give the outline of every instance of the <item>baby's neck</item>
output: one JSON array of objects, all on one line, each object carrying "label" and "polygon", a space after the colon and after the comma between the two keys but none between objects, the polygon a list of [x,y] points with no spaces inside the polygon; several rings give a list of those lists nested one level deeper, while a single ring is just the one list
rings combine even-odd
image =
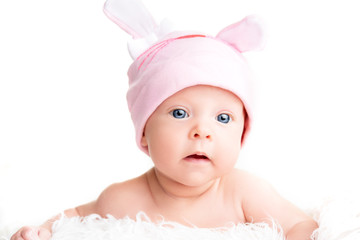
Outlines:
[{"label": "baby's neck", "polygon": [[171,179],[161,173],[157,169],[153,168],[147,174],[147,179],[149,184],[150,190],[153,194],[155,202],[158,198],[162,202],[165,200],[181,202],[193,202],[210,194],[215,193],[219,185],[220,179],[216,179],[209,182],[203,185],[199,186],[187,186]]}]

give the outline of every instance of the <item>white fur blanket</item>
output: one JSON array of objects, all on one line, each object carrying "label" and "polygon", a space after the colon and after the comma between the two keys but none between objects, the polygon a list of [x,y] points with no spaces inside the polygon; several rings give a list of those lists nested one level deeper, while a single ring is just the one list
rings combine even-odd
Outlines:
[{"label": "white fur blanket", "polygon": [[[110,216],[106,219],[93,215],[83,218],[64,218],[54,223],[52,240],[79,240],[83,239],[90,240],[143,240],[147,239],[156,240],[180,240],[205,239],[210,240],[214,239],[231,240],[235,239],[248,240],[283,240],[284,238],[280,229],[274,229],[265,224],[242,224],[234,225],[224,228],[215,229],[188,227],[178,224],[170,222],[152,223],[146,218],[145,214],[140,213],[135,221],[128,218],[120,219],[116,219]],[[360,204],[353,201],[330,201],[315,209],[310,213],[319,224],[319,228],[314,232],[313,239],[320,240],[360,240]],[[0,239],[9,239],[10,233],[0,232]]]}]

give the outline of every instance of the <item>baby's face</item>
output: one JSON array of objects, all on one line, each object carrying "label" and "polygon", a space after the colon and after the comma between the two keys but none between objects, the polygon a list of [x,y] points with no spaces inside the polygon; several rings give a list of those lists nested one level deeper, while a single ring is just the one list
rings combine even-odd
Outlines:
[{"label": "baby's face", "polygon": [[235,164],[240,150],[242,133],[244,128],[244,114],[242,102],[233,94],[225,90],[219,88],[201,85],[187,88],[178,92],[170,97],[161,104],[151,116],[147,122],[142,140],[142,145],[148,148],[151,157],[158,172],[165,176],[182,184],[190,186],[198,186],[206,183],[231,171]]}]

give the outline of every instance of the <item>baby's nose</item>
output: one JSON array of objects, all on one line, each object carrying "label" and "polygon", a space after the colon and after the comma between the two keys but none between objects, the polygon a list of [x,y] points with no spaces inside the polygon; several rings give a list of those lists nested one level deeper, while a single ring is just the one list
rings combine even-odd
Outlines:
[{"label": "baby's nose", "polygon": [[195,126],[190,132],[190,138],[192,139],[205,140],[203,139],[212,140],[212,135],[209,129],[203,126],[202,127],[198,126]]}]

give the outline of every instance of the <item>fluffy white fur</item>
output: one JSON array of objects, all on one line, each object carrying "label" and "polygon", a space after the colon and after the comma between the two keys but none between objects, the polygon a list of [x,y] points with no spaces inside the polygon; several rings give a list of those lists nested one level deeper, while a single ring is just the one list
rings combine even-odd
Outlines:
[{"label": "fluffy white fur", "polygon": [[[82,239],[91,240],[140,240],[144,239],[161,240],[178,240],[205,239],[210,240],[214,239],[230,240],[234,239],[249,240],[284,240],[281,230],[270,227],[265,224],[244,224],[230,225],[223,228],[211,229],[205,228],[187,227],[176,223],[163,221],[156,224],[149,221],[145,214],[139,212],[136,221],[128,218],[120,219],[116,219],[110,216],[106,219],[102,218],[95,214],[84,218],[67,218],[65,217],[54,223],[52,240],[78,240]],[[319,224],[319,228],[313,233],[313,238],[319,240],[360,240],[360,205],[358,202],[346,200],[329,201],[316,208],[310,213]],[[4,228],[0,234],[0,239],[9,239],[11,233]]]},{"label": "fluffy white fur", "polygon": [[360,240],[360,202],[354,199],[338,199],[325,202],[319,208],[315,209],[312,214],[315,220],[319,223],[319,227],[314,233],[314,238],[318,240]]},{"label": "fluffy white fur", "polygon": [[210,240],[227,239],[231,240],[240,239],[244,240],[261,239],[283,240],[282,234],[271,228],[266,224],[243,224],[233,225],[228,227],[212,229],[206,228],[187,227],[173,222],[168,222],[164,221],[156,224],[149,221],[143,213],[139,213],[136,220],[126,218],[118,220],[110,216],[106,219],[100,218],[96,215],[89,216],[81,220],[80,218],[63,218],[54,225],[54,229],[53,240],[72,240],[79,239],[96,240],[94,239],[111,240],[119,239],[124,240],[142,239],[171,240],[178,240],[205,239]]}]

